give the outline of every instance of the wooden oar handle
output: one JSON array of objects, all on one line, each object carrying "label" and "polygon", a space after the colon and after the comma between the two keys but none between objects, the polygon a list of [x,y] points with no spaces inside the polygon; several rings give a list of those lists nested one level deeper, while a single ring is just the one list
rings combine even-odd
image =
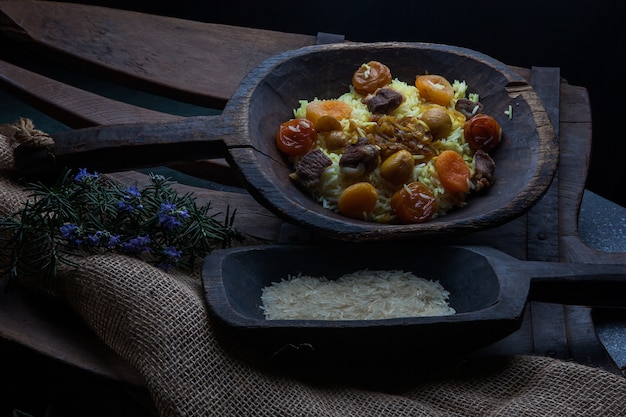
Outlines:
[{"label": "wooden oar handle", "polygon": [[215,158],[223,158],[228,153],[226,144],[230,129],[222,124],[221,115],[189,118],[164,123],[150,124],[130,124],[96,127],[70,131],[52,135],[56,143],[50,148],[40,148],[25,146],[18,146],[14,153],[17,168],[23,173],[30,176],[45,176],[66,168],[86,168],[100,172],[111,172]]},{"label": "wooden oar handle", "polygon": [[531,262],[532,266],[530,291],[529,298],[535,301],[572,305],[585,305],[599,307],[626,307],[626,265],[605,265],[562,263],[551,263]]}]

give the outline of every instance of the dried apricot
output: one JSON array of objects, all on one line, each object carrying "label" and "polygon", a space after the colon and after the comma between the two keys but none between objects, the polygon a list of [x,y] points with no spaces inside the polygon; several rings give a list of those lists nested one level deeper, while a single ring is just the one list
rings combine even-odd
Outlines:
[{"label": "dried apricot", "polygon": [[312,122],[318,131],[322,131],[339,130],[341,127],[340,121],[350,117],[352,113],[352,108],[348,103],[337,100],[316,100],[309,103],[306,108],[306,118]]},{"label": "dried apricot", "polygon": [[306,119],[293,119],[283,123],[279,127],[276,137],[276,143],[279,150],[284,153],[290,156],[298,156],[306,154],[310,150],[311,150],[317,139],[317,134],[312,122]]},{"label": "dried apricot", "polygon": [[431,219],[435,214],[437,207],[436,198],[430,189],[423,183],[416,181],[405,185],[393,195],[390,201],[390,205],[393,212],[400,222],[407,224],[418,223],[422,223]]},{"label": "dried apricot", "polygon": [[391,70],[385,65],[377,61],[371,61],[362,65],[361,65],[354,74],[352,80],[352,84],[356,92],[360,94],[365,95],[375,92],[379,88],[380,88],[392,82]]},{"label": "dried apricot", "polygon": [[421,98],[426,101],[444,106],[448,105],[454,96],[454,90],[448,80],[442,76],[438,75],[422,75],[416,77],[415,85],[419,92]]},{"label": "dried apricot", "polygon": [[376,188],[371,184],[367,182],[358,182],[347,187],[341,194],[338,201],[338,208],[340,213],[348,217],[352,218],[365,220],[368,214],[372,212],[374,209],[378,200],[378,194]]},{"label": "dried apricot", "polygon": [[445,150],[435,158],[435,166],[440,183],[446,191],[455,193],[458,192],[464,193],[469,191],[470,170],[463,158],[458,152],[451,150]]},{"label": "dried apricot", "polygon": [[501,140],[502,130],[498,122],[491,116],[484,114],[479,114],[466,121],[464,128],[464,133],[465,139],[472,151],[481,150],[488,153],[489,152],[498,146]]}]

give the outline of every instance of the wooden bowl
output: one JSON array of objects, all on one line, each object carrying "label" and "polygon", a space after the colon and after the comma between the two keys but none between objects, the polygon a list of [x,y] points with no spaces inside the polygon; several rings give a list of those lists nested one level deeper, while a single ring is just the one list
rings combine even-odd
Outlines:
[{"label": "wooden bowl", "polygon": [[[235,92],[221,115],[189,118],[161,124],[108,126],[66,132],[55,136],[52,163],[96,169],[101,171],[170,163],[182,160],[224,157],[241,173],[252,195],[275,214],[292,223],[308,228],[323,236],[345,241],[375,241],[469,232],[497,226],[525,213],[547,191],[556,171],[559,151],[555,133],[540,99],[526,81],[502,63],[480,53],[463,48],[423,43],[347,43],[306,47],[269,58],[248,74]],[[425,223],[401,225],[382,224],[351,219],[324,208],[290,179],[291,165],[275,146],[275,136],[279,125],[293,116],[293,111],[302,99],[335,98],[348,90],[353,73],[361,64],[378,59],[390,68],[394,77],[413,84],[417,74],[427,73],[444,75],[448,80],[466,80],[470,91],[479,94],[486,113],[495,117],[503,129],[502,144],[491,154],[496,163],[495,184],[483,194],[470,197],[467,206]],[[18,147],[15,152],[19,167],[37,169],[46,165],[41,159],[34,160],[29,147]],[[505,114],[510,105],[513,110],[512,119]]]},{"label": "wooden bowl", "polygon": [[[537,301],[606,306],[625,305],[623,294],[626,289],[626,271],[623,265],[598,265],[521,261],[495,249],[486,247],[367,243],[345,243],[311,246],[295,245],[273,245],[235,248],[216,251],[206,258],[203,270],[204,297],[211,312],[247,346],[269,359],[301,349],[322,362],[361,362],[411,360],[421,361],[438,357],[456,358],[497,341],[517,330],[521,326],[524,309],[532,289]],[[434,317],[411,317],[374,320],[266,320],[260,306],[262,289],[289,276],[301,274],[335,279],[345,274],[363,269],[376,270],[402,270],[427,279],[439,281],[450,294],[449,303],[457,312],[453,315]]]},{"label": "wooden bowl", "polygon": [[[384,240],[475,231],[500,225],[524,213],[545,193],[553,178],[557,167],[559,150],[554,130],[539,98],[529,84],[505,65],[480,53],[462,48],[422,43],[379,43],[375,44],[340,44],[308,47],[271,58],[247,76],[229,104],[228,114],[240,113],[245,124],[239,132],[248,137],[256,152],[247,152],[250,159],[244,166],[241,158],[234,158],[250,186],[252,195],[275,213],[288,221],[308,228],[328,237],[350,241]],[[354,220],[325,209],[289,178],[291,168],[272,140],[280,123],[290,118],[300,99],[334,98],[347,91],[353,73],[361,64],[371,60],[379,60],[390,68],[394,77],[412,84],[417,74],[429,73],[440,74],[451,80],[466,80],[470,91],[478,93],[487,113],[495,117],[504,130],[501,146],[492,154],[496,163],[495,184],[483,195],[470,197],[467,206],[424,224],[390,225]],[[514,111],[511,120],[505,113],[510,105]]]}]

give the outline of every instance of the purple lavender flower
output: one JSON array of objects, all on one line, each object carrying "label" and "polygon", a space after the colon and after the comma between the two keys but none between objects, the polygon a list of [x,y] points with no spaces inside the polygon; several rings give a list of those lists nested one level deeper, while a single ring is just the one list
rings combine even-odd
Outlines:
[{"label": "purple lavender flower", "polygon": [[102,247],[111,249],[117,246],[120,242],[120,235],[112,235],[107,231],[96,231],[95,233],[87,235],[86,242],[90,245],[96,247]]},{"label": "purple lavender flower", "polygon": [[166,203],[161,203],[161,212],[166,213],[170,213],[176,211],[177,206],[169,201],[164,202]]},{"label": "purple lavender flower", "polygon": [[138,254],[148,252],[150,252],[150,246],[151,241],[150,236],[147,235],[143,236],[138,236],[123,244],[123,247],[126,252],[132,254]]},{"label": "purple lavender flower", "polygon": [[126,191],[128,196],[137,198],[141,197],[141,194],[139,190],[136,185],[130,185]]},{"label": "purple lavender flower", "polygon": [[178,264],[178,262],[182,255],[182,251],[178,251],[174,246],[169,246],[164,249],[162,253],[168,259],[158,264],[158,268],[168,271],[174,266]]},{"label": "purple lavender flower", "polygon": [[97,179],[99,175],[95,170],[93,174],[92,174],[88,172],[86,168],[80,168],[78,173],[77,174],[74,178],[75,181],[81,183],[88,183],[92,181]]},{"label": "purple lavender flower", "polygon": [[166,230],[171,230],[181,225],[182,223],[174,216],[167,214],[159,213],[159,220],[163,228],[168,229]]},{"label": "purple lavender flower", "polygon": [[119,244],[120,242],[120,235],[110,235],[109,238],[108,245],[106,245],[110,248],[113,248]]},{"label": "purple lavender flower", "polygon": [[118,208],[123,211],[130,212],[136,209],[138,210],[142,210],[143,206],[139,201],[141,194],[139,190],[135,185],[130,185],[126,191],[127,194],[123,196],[122,200],[118,201]]},{"label": "purple lavender flower", "polygon": [[118,208],[122,211],[130,212],[134,210],[134,206],[129,202],[125,200],[121,200],[119,201],[118,202]]},{"label": "purple lavender flower", "polygon": [[102,243],[103,239],[103,233],[102,231],[98,231],[93,234],[91,234],[87,235],[87,241],[90,245],[94,246],[98,246]]},{"label": "purple lavender flower", "polygon": [[68,239],[73,236],[72,235],[78,231],[78,226],[74,224],[70,223],[67,223],[60,227],[61,236],[66,239]]},{"label": "purple lavender flower", "polygon": [[171,230],[183,224],[180,219],[185,219],[190,217],[186,208],[178,209],[176,205],[168,201],[161,204],[161,210],[158,214],[160,222],[163,228],[167,230]]},{"label": "purple lavender flower", "polygon": [[80,246],[83,242],[81,236],[81,231],[79,227],[75,224],[71,223],[67,223],[60,227],[61,236],[65,239],[72,245],[76,246]]},{"label": "purple lavender flower", "polygon": [[163,250],[163,254],[167,256],[169,258],[176,259],[180,259],[182,254],[182,251],[178,251],[174,246],[169,246]]}]

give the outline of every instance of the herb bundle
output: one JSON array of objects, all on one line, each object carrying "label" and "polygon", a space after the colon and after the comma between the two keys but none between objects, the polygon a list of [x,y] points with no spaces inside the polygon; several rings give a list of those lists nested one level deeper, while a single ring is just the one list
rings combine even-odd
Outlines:
[{"label": "herb bundle", "polygon": [[51,186],[40,183],[29,184],[27,188],[32,194],[17,213],[9,217],[0,217],[0,238],[2,261],[1,274],[16,282],[20,274],[36,274],[47,277],[55,277],[59,264],[76,265],[76,256],[97,253],[115,252],[137,257],[166,270],[176,267],[190,271],[197,261],[216,248],[227,246],[232,239],[239,236],[233,225],[235,210],[231,215],[227,209],[223,222],[215,218],[222,213],[210,214],[211,203],[199,206],[192,193],[180,194],[173,188],[170,180],[160,175],[149,174],[149,184],[140,190],[136,185],[126,186],[108,177],[81,169],[75,174],[68,170]]}]

